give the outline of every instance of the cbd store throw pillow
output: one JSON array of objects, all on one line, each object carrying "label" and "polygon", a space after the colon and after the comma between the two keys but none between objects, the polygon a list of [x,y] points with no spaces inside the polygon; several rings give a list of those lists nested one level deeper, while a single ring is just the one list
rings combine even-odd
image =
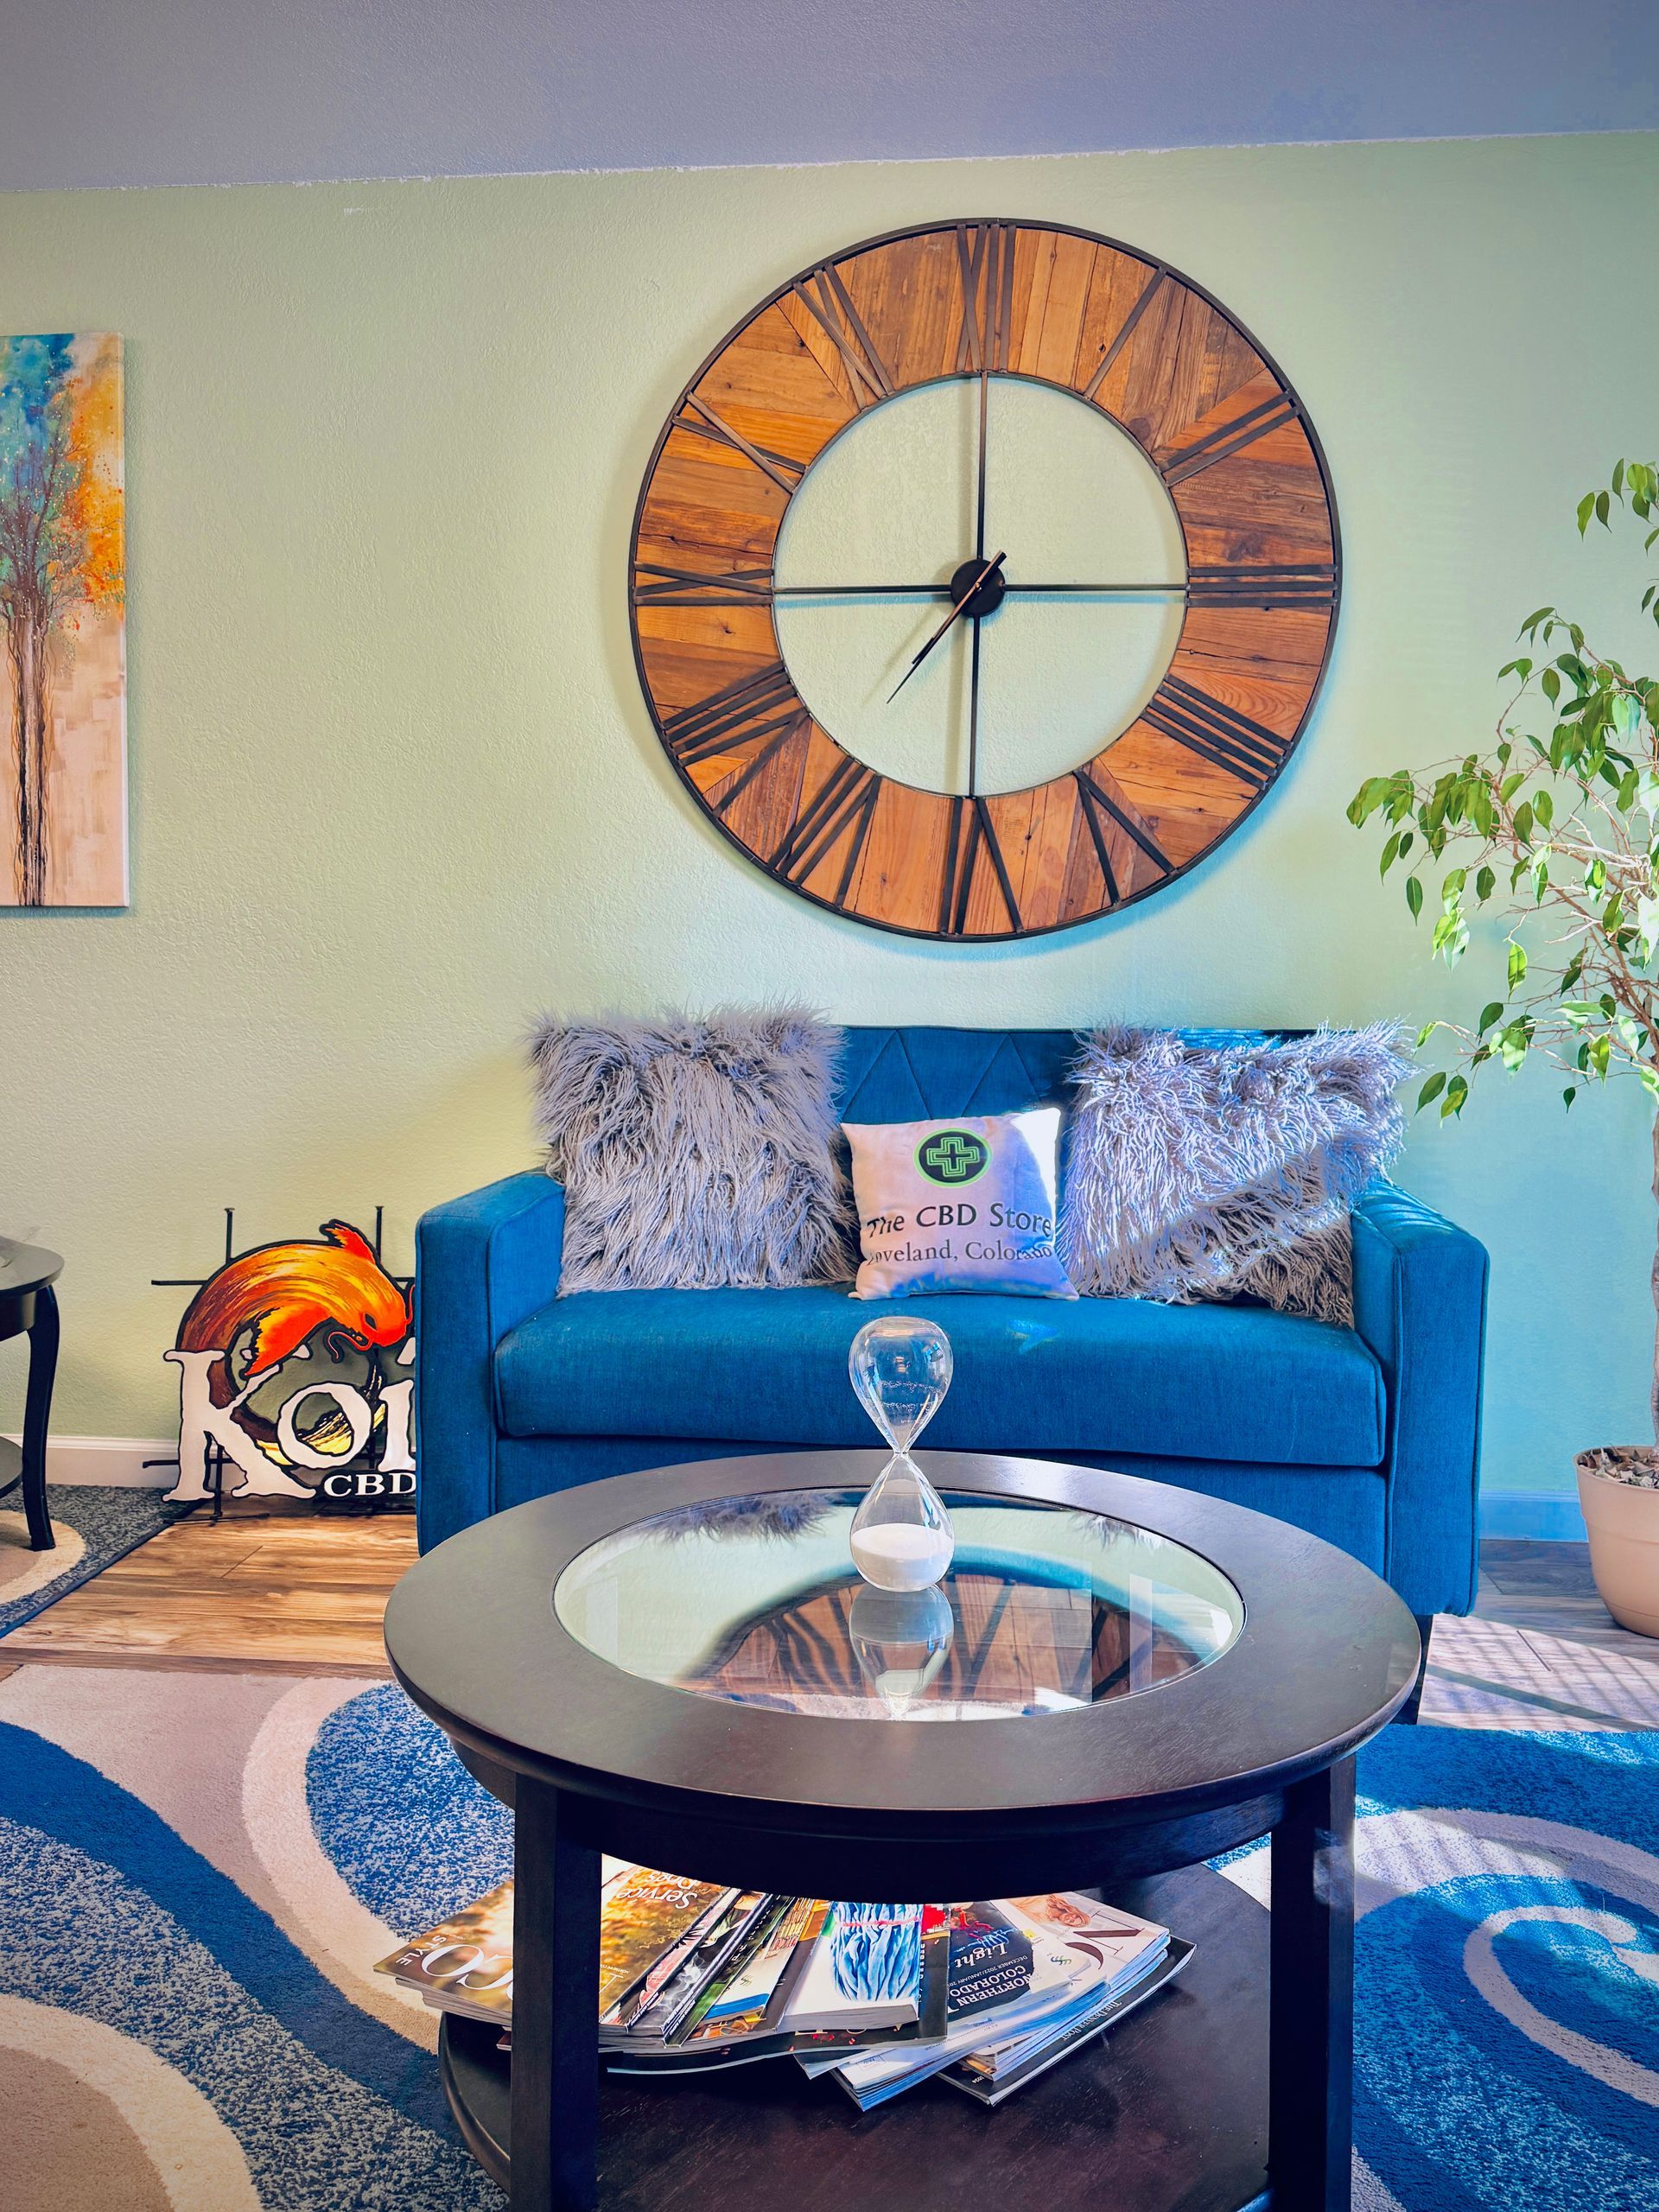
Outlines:
[{"label": "cbd store throw pillow", "polygon": [[856,1297],[875,1299],[944,1292],[988,1292],[1069,1298],[1077,1294],[1054,1251],[1060,1109],[1046,1108],[1019,1114],[887,1124],[847,1124],[862,1258],[854,1289]]}]

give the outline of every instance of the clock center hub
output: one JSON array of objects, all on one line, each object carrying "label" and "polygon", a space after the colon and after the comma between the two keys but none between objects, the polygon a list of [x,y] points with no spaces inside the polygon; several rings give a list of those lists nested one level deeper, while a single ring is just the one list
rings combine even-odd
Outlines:
[{"label": "clock center hub", "polygon": [[995,611],[1005,597],[1006,585],[1002,569],[995,569],[975,586],[975,581],[986,564],[982,558],[969,558],[954,571],[949,586],[953,604],[958,604],[963,619],[982,619]]}]

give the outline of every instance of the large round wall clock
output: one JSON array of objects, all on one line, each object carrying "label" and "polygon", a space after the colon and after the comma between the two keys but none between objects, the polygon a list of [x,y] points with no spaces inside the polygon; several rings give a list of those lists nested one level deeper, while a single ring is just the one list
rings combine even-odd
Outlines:
[{"label": "large round wall clock", "polygon": [[699,806],[751,858],[790,889],[855,920],[956,942],[1024,937],[1090,920],[1172,884],[1238,825],[1280,775],[1306,722],[1327,658],[1340,588],[1338,524],[1324,457],[1299,397],[1260,346],[1209,294],[1168,266],[1092,233],[1051,226],[982,220],[913,229],[855,246],[780,286],[722,341],[685,388],[657,441],[639,496],[631,550],[631,611],[639,672],[664,747]]}]

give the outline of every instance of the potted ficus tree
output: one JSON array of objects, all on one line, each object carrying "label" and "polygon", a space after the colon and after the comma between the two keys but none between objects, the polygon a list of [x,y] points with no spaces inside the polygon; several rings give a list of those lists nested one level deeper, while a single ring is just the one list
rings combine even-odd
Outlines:
[{"label": "potted ficus tree", "polygon": [[[1385,831],[1381,874],[1404,866],[1404,893],[1414,919],[1431,906],[1433,955],[1455,967],[1484,915],[1482,940],[1502,945],[1503,982],[1470,1025],[1433,1021],[1419,1033],[1420,1047],[1439,1031],[1451,1046],[1451,1065],[1428,1074],[1416,1102],[1446,1118],[1461,1115],[1474,1072],[1494,1063],[1512,1072],[1539,1055],[1564,1073],[1563,1105],[1615,1076],[1635,1077],[1659,1103],[1659,679],[1634,674],[1591,642],[1580,624],[1547,606],[1521,626],[1522,653],[1499,672],[1516,685],[1489,748],[1427,768],[1368,778],[1347,810],[1356,827],[1376,817]],[[1611,1614],[1624,1626],[1659,1637],[1659,1336],[1650,1393],[1651,1440],[1586,1449],[1575,1462],[1597,1586]],[[1648,526],[1659,513],[1659,474],[1652,464],[1625,461],[1577,507],[1579,532],[1619,519]],[[1659,582],[1642,589],[1641,609],[1659,622]],[[1659,1202],[1659,1118],[1655,1118],[1653,1187]],[[1659,1251],[1655,1252],[1650,1289],[1659,1310]],[[1659,527],[1647,528],[1644,552],[1659,542]]]}]

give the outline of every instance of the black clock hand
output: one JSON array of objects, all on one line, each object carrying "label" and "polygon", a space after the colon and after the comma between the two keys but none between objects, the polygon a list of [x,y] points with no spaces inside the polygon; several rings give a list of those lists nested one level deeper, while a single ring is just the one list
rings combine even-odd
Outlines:
[{"label": "black clock hand", "polygon": [[984,558],[987,489],[987,449],[988,374],[986,352],[982,348],[979,385],[979,404],[976,546],[976,558]]},{"label": "black clock hand", "polygon": [[975,594],[1007,559],[1006,551],[999,551],[989,562],[983,564],[954,604],[945,620],[927,640],[914,658],[887,702],[891,703],[921,664],[949,631]]},{"label": "black clock hand", "polygon": [[976,792],[977,736],[981,639],[981,617],[973,616],[972,643],[970,677],[969,737],[968,771],[968,793],[971,798]]}]

